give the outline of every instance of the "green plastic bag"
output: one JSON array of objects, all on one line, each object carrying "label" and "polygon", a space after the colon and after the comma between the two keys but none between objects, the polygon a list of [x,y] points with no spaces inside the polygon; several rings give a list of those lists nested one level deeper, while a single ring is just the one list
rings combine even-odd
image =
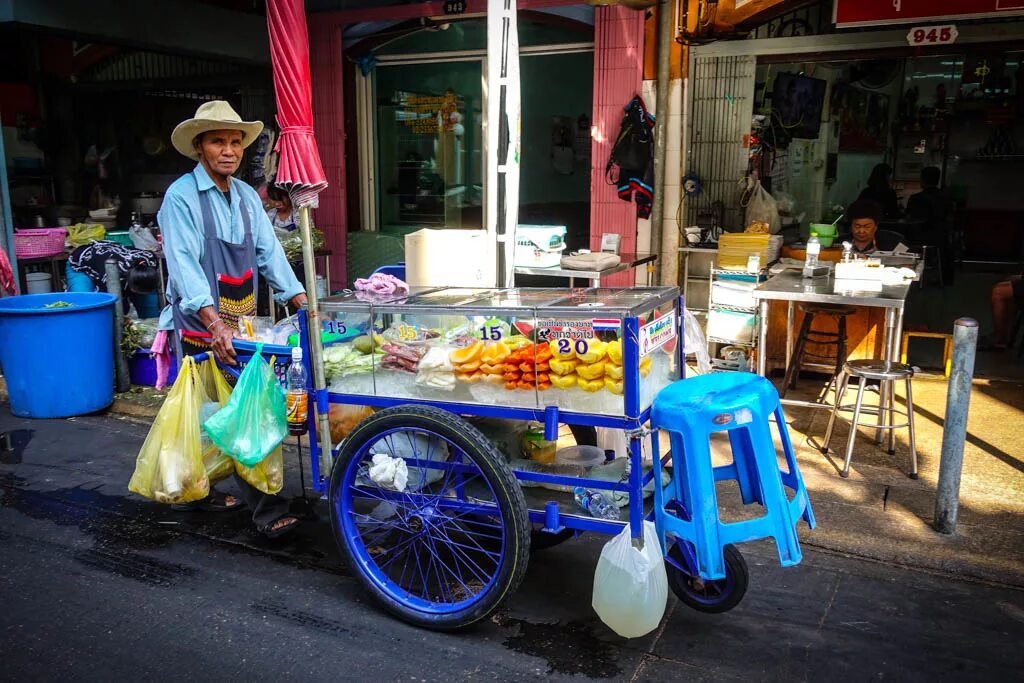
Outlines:
[{"label": "green plastic bag", "polygon": [[284,392],[278,383],[273,370],[261,354],[263,345],[258,343],[255,353],[242,372],[226,406],[206,421],[203,427],[214,443],[224,452],[246,467],[252,467],[262,461],[282,443],[288,432]]},{"label": "green plastic bag", "polygon": [[[283,486],[284,471],[283,446],[279,446],[254,467],[245,467],[217,449],[216,454],[226,462],[226,473],[219,467],[217,471],[220,479],[235,473],[252,486],[264,493],[272,495],[279,493]],[[222,408],[228,404],[233,390],[212,358],[211,359],[205,363],[207,371],[205,377],[207,384],[207,391],[210,396],[216,398]],[[211,473],[211,484],[219,480]],[[207,467],[209,473],[210,469],[209,463]]]}]

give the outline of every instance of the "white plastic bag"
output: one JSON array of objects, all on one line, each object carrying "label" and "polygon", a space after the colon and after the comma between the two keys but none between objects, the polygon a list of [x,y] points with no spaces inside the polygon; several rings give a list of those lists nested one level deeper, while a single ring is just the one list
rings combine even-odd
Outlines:
[{"label": "white plastic bag", "polygon": [[711,372],[712,366],[705,335],[694,315],[688,308],[684,308],[684,348],[688,354],[693,353],[696,358],[699,374],[707,374]]},{"label": "white plastic bag", "polygon": [[770,234],[777,234],[781,232],[781,221],[776,201],[763,187],[759,181],[752,181],[749,199],[746,205],[745,226],[749,226],[754,222],[768,223]]},{"label": "white plastic bag", "polygon": [[160,246],[159,242],[153,234],[152,230],[142,227],[136,226],[129,228],[129,236],[135,248],[144,250],[155,251],[159,250]]},{"label": "white plastic bag", "polygon": [[407,465],[402,458],[389,456],[383,453],[373,454],[372,464],[369,470],[369,478],[379,486],[401,492],[405,491],[409,476]]},{"label": "white plastic bag", "polygon": [[628,638],[640,637],[656,629],[660,623],[666,609],[668,585],[664,562],[654,522],[644,521],[644,546],[639,549],[634,546],[628,525],[602,548],[595,573],[592,605],[601,620],[620,636]]}]

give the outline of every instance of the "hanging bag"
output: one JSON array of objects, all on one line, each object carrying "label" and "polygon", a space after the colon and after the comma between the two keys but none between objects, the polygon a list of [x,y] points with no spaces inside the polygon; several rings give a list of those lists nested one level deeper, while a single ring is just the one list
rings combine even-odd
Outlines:
[{"label": "hanging bag", "polygon": [[251,467],[261,462],[282,443],[288,432],[284,393],[271,367],[262,356],[262,344],[257,344],[256,351],[240,375],[237,384],[226,405],[202,426],[215,444],[239,463],[247,467]]},{"label": "hanging bag", "polygon": [[647,120],[646,109],[639,97],[634,97],[626,109],[620,125],[620,130],[617,136],[606,166],[606,176],[610,183],[615,183],[611,180],[610,173],[613,165],[617,165],[621,169],[645,169],[653,154],[653,132]]},{"label": "hanging bag", "polygon": [[203,404],[210,402],[203,387],[203,381],[192,358],[186,357],[176,380],[157,416],[138,455],[135,469],[128,486],[130,491],[161,503],[178,504],[201,500],[209,494],[210,481],[204,461],[202,441],[200,433],[200,415]]},{"label": "hanging bag", "polygon": [[605,545],[600,555],[595,573],[592,605],[601,620],[621,637],[632,638],[642,636],[656,629],[663,617],[667,602],[667,576],[655,525],[649,521],[644,521],[643,546],[639,548],[634,545],[629,525]]}]

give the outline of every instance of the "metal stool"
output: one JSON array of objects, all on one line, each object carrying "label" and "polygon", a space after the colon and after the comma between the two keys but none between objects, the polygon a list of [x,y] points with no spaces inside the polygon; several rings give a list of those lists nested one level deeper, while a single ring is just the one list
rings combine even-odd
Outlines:
[{"label": "metal stool", "polygon": [[[796,388],[798,376],[804,357],[834,362],[834,377],[840,374],[847,355],[846,317],[855,313],[857,309],[852,306],[817,304],[800,304],[800,309],[805,315],[800,328],[793,355],[788,366],[780,394],[783,398],[789,388]],[[837,332],[813,329],[812,325],[816,316],[827,316],[837,317]],[[836,346],[835,358],[808,353],[806,349],[807,343]]]},{"label": "metal stool", "polygon": [[[839,377],[835,404],[828,423],[823,443],[820,449],[823,454],[827,454],[837,413],[841,410],[853,412],[846,449],[844,467],[840,474],[844,478],[848,476],[858,426],[870,426],[878,430],[888,430],[888,454],[895,455],[895,429],[908,428],[911,459],[910,479],[918,479],[918,470],[913,417],[913,405],[911,381],[915,370],[909,365],[880,360],[854,360],[846,363]],[[888,407],[880,404],[877,409],[861,406],[868,380],[878,381],[880,402],[887,396]],[[907,408],[905,412],[895,410],[895,382],[901,379],[905,380]],[[840,403],[851,378],[859,379],[857,398],[853,406]],[[862,412],[878,416],[878,423],[873,425],[862,424],[859,419]],[[895,424],[893,419],[896,414],[907,416],[907,423]],[[890,383],[886,392],[885,383]],[[884,424],[887,416],[889,424]]]}]

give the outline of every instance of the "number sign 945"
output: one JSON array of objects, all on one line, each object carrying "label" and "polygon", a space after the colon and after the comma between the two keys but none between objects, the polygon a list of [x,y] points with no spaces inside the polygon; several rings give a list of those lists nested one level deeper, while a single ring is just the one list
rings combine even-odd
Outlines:
[{"label": "number sign 945", "polygon": [[954,43],[958,36],[958,31],[955,25],[952,24],[942,25],[917,27],[911,28],[907,35],[908,45],[915,46],[922,46],[948,44]]}]

